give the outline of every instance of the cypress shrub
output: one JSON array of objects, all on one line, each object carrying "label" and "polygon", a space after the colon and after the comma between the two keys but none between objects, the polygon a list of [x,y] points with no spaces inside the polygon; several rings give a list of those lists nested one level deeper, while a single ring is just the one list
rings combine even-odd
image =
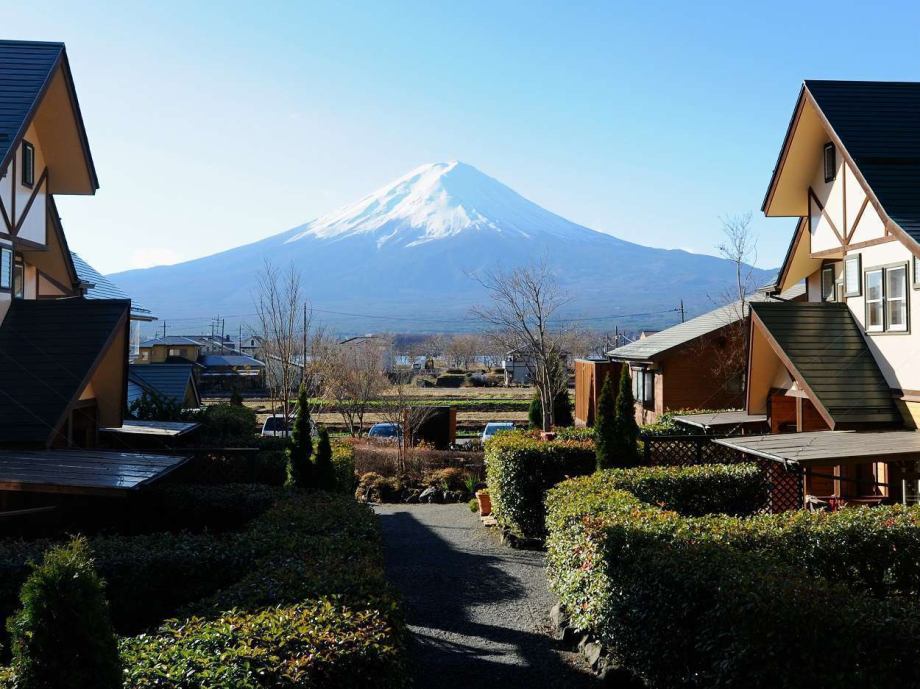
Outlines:
[{"label": "cypress shrub", "polygon": [[633,395],[629,367],[624,365],[621,370],[616,403],[616,413],[615,418],[616,434],[615,451],[614,456],[619,464],[625,466],[636,464],[638,460],[638,447],[639,429],[635,419],[635,400]]},{"label": "cypress shrub", "polygon": [[311,456],[313,451],[310,424],[309,400],[305,386],[301,386],[298,397],[297,409],[291,434],[290,443],[287,452],[287,486],[302,490],[309,488],[313,482]]},{"label": "cypress shrub", "polygon": [[327,429],[322,428],[319,433],[319,437],[316,455],[315,472],[315,485],[319,490],[332,491],[336,489],[336,476],[332,460],[332,450]]},{"label": "cypress shrub", "polygon": [[604,469],[611,468],[615,462],[614,452],[617,446],[617,430],[616,415],[617,409],[613,375],[608,375],[603,383],[597,404],[594,433],[596,452],[597,469]]},{"label": "cypress shrub", "polygon": [[[567,391],[562,391],[555,397],[553,406],[554,418],[554,427],[568,427],[573,425],[574,421],[573,412],[570,398]],[[528,408],[528,424],[531,429],[542,429],[543,420],[542,411],[542,403],[539,393],[536,393],[534,397],[531,401]]]},{"label": "cypress shrub", "polygon": [[528,408],[528,424],[530,429],[542,429],[543,420],[542,417],[542,405],[539,393],[537,393],[531,401]]},{"label": "cypress shrub", "polygon": [[122,687],[121,668],[115,636],[103,591],[103,583],[95,571],[86,540],[78,537],[66,545],[55,547],[46,552],[41,564],[35,567],[23,586],[20,597],[22,609],[8,621],[8,630],[12,638],[13,666],[17,687],[21,689],[53,689],[64,687],[71,689],[114,689]]},{"label": "cypress shrub", "polygon": [[487,483],[494,513],[499,524],[517,535],[527,538],[543,538],[545,531],[544,497],[546,490],[568,477],[591,473],[595,468],[594,445],[589,441],[559,440],[544,442],[518,430],[498,434],[487,443],[485,452]]}]

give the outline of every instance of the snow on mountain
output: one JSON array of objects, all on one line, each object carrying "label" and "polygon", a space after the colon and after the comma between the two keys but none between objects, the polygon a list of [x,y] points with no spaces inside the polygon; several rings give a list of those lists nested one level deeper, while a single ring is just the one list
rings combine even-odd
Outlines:
[{"label": "snow on mountain", "polygon": [[425,164],[356,202],[308,223],[303,230],[286,240],[289,244],[308,236],[323,239],[333,239],[359,234],[374,234],[379,247],[391,241],[411,246],[451,237],[465,231],[493,231],[528,240],[536,233],[565,238],[587,230],[536,205],[500,182],[461,162]]},{"label": "snow on mountain", "polygon": [[[733,264],[720,258],[643,246],[580,226],[546,210],[473,167],[458,161],[424,165],[360,200],[300,226],[247,245],[180,264],[123,272],[113,277],[130,295],[167,320],[200,318],[203,323],[217,312],[251,322],[257,273],[267,258],[278,266],[297,265],[318,317],[345,331],[470,329],[469,308],[486,297],[471,274],[497,267],[508,268],[547,259],[572,298],[568,314],[584,319],[625,314],[648,314],[625,319],[586,320],[582,324],[606,329],[617,325],[659,327],[674,323],[674,309],[682,298],[691,313],[712,309],[733,281]],[[773,272],[754,271],[758,284],[768,282]],[[218,228],[202,228],[202,232],[216,232]]]}]

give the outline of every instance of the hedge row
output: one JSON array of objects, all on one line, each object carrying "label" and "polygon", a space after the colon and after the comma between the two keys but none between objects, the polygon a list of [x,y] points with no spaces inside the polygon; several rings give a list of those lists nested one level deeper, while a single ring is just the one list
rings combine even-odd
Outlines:
[{"label": "hedge row", "polygon": [[709,510],[741,513],[755,506],[762,483],[753,467],[736,464],[697,467],[615,470],[564,482],[548,495],[548,572],[552,590],[559,596],[577,628],[596,634],[625,665],[644,677],[652,687],[865,687],[912,686],[920,683],[920,667],[912,661],[920,636],[920,606],[915,602],[917,563],[920,559],[920,510],[894,507],[823,514],[793,513],[744,517],[716,514],[687,516]]},{"label": "hedge row", "polygon": [[[218,450],[196,454],[182,471],[184,480],[194,483],[209,484],[234,483],[254,483],[278,486],[285,485],[287,457],[283,449],[269,449],[256,452],[223,452]],[[352,494],[354,489],[354,451],[350,442],[333,442],[333,464],[336,477],[337,492]]]},{"label": "hedge row", "polygon": [[524,538],[542,538],[545,534],[545,518],[544,497],[547,490],[568,477],[589,474],[595,470],[595,453],[593,443],[582,440],[568,440],[542,441],[523,431],[511,431],[498,434],[485,444],[486,478],[493,511],[499,525]]},{"label": "hedge row", "polygon": [[[374,513],[345,496],[325,493],[298,494],[274,488],[276,501],[239,533],[163,534],[129,537],[101,537],[90,540],[97,567],[106,580],[113,618],[125,631],[143,619],[148,623],[155,607],[159,618],[176,615],[151,632],[121,639],[120,645],[126,688],[208,689],[378,686],[397,687],[404,685],[403,630],[398,608],[385,580]],[[3,543],[0,560],[24,575],[27,555],[48,545],[37,542],[28,544]],[[13,687],[8,669],[0,672],[0,687]],[[219,487],[225,497],[231,497],[230,487]],[[8,576],[0,578],[5,588],[10,587]],[[205,495],[214,488],[198,487]]]}]

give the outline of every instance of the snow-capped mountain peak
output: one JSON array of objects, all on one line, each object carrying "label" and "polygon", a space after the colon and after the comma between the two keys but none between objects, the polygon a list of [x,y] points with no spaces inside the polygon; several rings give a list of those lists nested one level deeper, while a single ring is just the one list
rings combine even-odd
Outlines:
[{"label": "snow-capped mountain peak", "polygon": [[436,240],[451,237],[466,231],[488,231],[526,238],[539,234],[561,237],[589,231],[541,208],[500,182],[465,163],[453,161],[423,165],[358,201],[309,222],[286,239],[287,244],[309,237],[320,239],[337,239],[362,234],[374,235],[378,247],[391,242],[406,246],[415,246]]}]

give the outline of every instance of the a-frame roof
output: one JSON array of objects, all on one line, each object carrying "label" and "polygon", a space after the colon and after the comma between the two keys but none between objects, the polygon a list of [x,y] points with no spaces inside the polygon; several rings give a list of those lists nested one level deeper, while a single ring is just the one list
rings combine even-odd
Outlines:
[{"label": "a-frame roof", "polygon": [[762,328],[771,346],[797,381],[803,385],[806,393],[832,429],[841,425],[866,424],[896,425],[901,423],[901,417],[892,398],[890,389],[848,307],[844,303],[772,302],[751,302],[753,326]]},{"label": "a-frame roof", "polygon": [[[0,40],[0,170],[6,169],[42,102],[60,72],[59,88],[53,89],[68,106],[77,137],[76,145],[82,150],[90,194],[98,188],[98,181],[91,155],[64,44],[57,42],[45,42]],[[59,131],[62,120],[56,117],[48,126]]]},{"label": "a-frame roof", "polygon": [[66,299],[34,300],[14,299],[0,329],[0,418],[0,442],[8,444],[48,444],[88,382],[118,331],[126,322],[130,303],[123,300],[89,300],[77,297]]},{"label": "a-frame roof", "polygon": [[784,174],[810,174],[809,170],[788,170],[800,166],[793,161],[800,152],[795,150],[794,139],[800,130],[803,136],[814,134],[817,126],[826,130],[825,140],[834,142],[854,169],[854,173],[864,181],[868,194],[891,229],[920,250],[920,158],[920,83],[851,81],[806,80],[803,85],[763,203],[763,210],[771,215],[802,215],[806,214],[784,210],[769,212]]}]

